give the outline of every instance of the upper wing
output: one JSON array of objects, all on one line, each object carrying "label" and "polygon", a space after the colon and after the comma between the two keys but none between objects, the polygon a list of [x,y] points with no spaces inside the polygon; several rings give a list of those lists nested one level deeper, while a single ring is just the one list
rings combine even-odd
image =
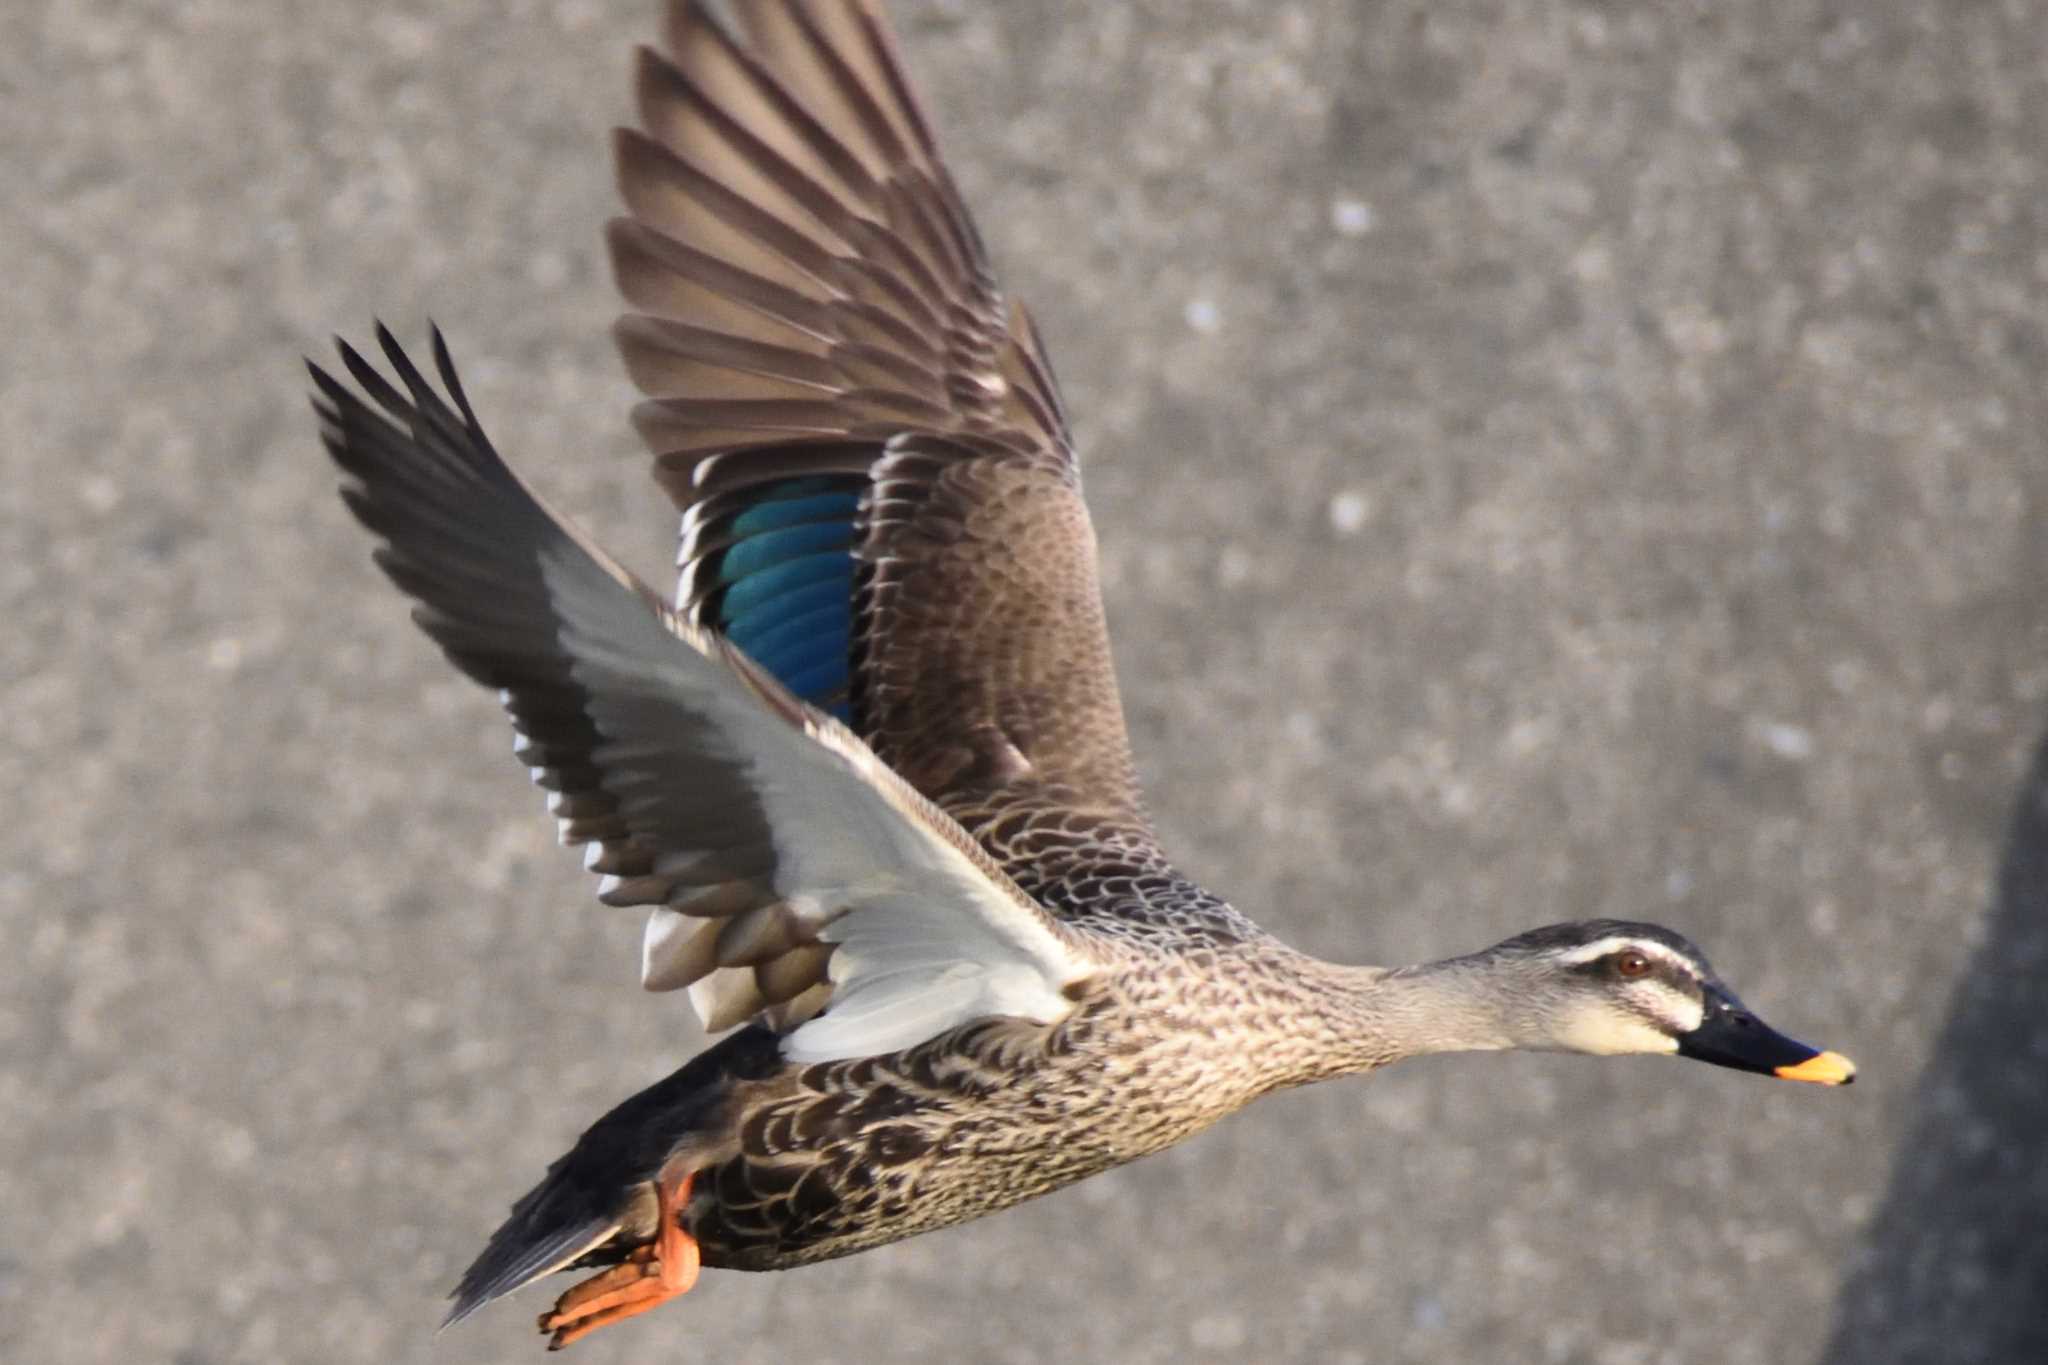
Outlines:
[{"label": "upper wing", "polygon": [[608,230],[619,286],[633,309],[615,330],[632,377],[649,398],[634,413],[663,485],[685,512],[678,610],[728,636],[799,696],[846,719],[892,769],[947,809],[987,821],[1028,806],[1112,829],[1132,847],[1153,847],[1129,753],[1097,583],[1095,546],[1052,375],[1025,314],[1004,305],[984,250],[909,88],[876,5],[866,0],[756,0],[728,27],[703,2],[673,0],[663,53],[639,52],[638,91],[643,130],[618,133],[618,176],[629,213]]},{"label": "upper wing", "polygon": [[645,978],[656,989],[688,984],[709,1028],[721,1028],[772,1005],[800,1017],[832,1005],[789,1037],[784,1052],[800,1061],[873,1054],[908,1046],[960,1021],[991,1014],[1055,1020],[1072,1008],[1065,989],[1094,970],[1084,946],[1030,901],[952,820],[904,784],[843,726],[806,706],[715,636],[677,619],[652,593],[542,506],[500,460],[472,415],[437,332],[436,361],[454,409],[434,391],[380,326],[383,350],[409,392],[401,394],[344,344],[346,369],[382,412],[314,366],[325,445],[355,481],[343,494],[359,520],[384,540],[376,561],[418,603],[414,617],[462,671],[497,690],[519,734],[517,752],[549,794],[565,842],[591,844],[587,865],[604,874],[601,900],[662,906],[649,928]]}]

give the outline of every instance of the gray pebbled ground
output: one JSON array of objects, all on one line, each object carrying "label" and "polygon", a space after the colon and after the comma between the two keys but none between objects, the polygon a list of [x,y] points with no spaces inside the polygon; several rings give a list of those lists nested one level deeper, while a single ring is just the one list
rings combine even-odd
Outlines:
[{"label": "gray pebbled ground", "polygon": [[[685,1302],[576,1347],[582,1360],[1243,1362],[2030,1362],[2048,1358],[2048,1025],[2039,1007],[2048,966],[2048,530],[2048,26],[2025,0],[1669,4],[901,2],[907,54],[1014,290],[1038,310],[1079,422],[1131,719],[1161,822],[1188,866],[1294,942],[1334,957],[1392,962],[1474,948],[1530,924],[1586,914],[1655,917],[1693,935],[1767,1018],[1858,1058],[1863,1082],[1839,1095],[1656,1061],[1448,1059],[1271,1100],[1185,1148],[985,1223],[780,1277],[714,1274]],[[435,1339],[440,1297],[510,1200],[605,1106],[674,1066],[699,1043],[677,1002],[635,990],[636,915],[599,909],[512,762],[495,707],[441,663],[373,570],[314,441],[297,358],[382,316],[416,340],[430,315],[447,327],[480,412],[522,471],[650,574],[662,572],[671,527],[628,430],[598,228],[611,209],[604,130],[626,115],[626,48],[653,30],[649,5],[537,0],[492,5],[139,2],[0,8],[0,219],[9,323],[0,362],[0,783],[13,794],[0,842],[0,1357],[31,1362],[500,1361],[533,1353],[534,1294]]]}]

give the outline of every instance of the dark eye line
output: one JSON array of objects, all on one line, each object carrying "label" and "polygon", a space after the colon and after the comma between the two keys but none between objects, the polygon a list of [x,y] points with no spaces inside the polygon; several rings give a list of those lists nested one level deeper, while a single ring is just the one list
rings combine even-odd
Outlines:
[{"label": "dark eye line", "polygon": [[1625,977],[1620,970],[1618,960],[1623,954],[1633,950],[1622,949],[1575,965],[1570,969],[1576,973],[1602,979],[1615,978],[1630,980],[1643,980],[1655,975],[1662,975],[1665,970],[1663,964],[1650,958],[1651,970],[1637,977]]}]

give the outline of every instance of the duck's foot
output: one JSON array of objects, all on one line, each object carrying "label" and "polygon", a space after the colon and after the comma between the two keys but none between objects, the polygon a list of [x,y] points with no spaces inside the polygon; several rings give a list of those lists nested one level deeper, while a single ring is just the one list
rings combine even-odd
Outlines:
[{"label": "duck's foot", "polygon": [[633,1252],[627,1261],[596,1274],[565,1292],[551,1311],[540,1316],[537,1327],[544,1334],[552,1334],[548,1350],[559,1350],[600,1328],[647,1311],[690,1290],[699,1275],[700,1253],[697,1243],[681,1226],[680,1214],[690,1195],[694,1174],[686,1174],[673,1183],[665,1179],[657,1185],[658,1233],[653,1241]]}]

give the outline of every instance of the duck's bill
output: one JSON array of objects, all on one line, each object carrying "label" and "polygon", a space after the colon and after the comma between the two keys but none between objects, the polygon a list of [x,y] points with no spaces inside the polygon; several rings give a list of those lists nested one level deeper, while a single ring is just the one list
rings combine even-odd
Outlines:
[{"label": "duck's bill", "polygon": [[1841,1054],[1811,1047],[1774,1031],[1734,1000],[1711,1000],[1700,1026],[1679,1038],[1678,1055],[1739,1070],[1772,1075],[1782,1079],[1837,1086],[1852,1083],[1857,1072],[1854,1063]]}]

